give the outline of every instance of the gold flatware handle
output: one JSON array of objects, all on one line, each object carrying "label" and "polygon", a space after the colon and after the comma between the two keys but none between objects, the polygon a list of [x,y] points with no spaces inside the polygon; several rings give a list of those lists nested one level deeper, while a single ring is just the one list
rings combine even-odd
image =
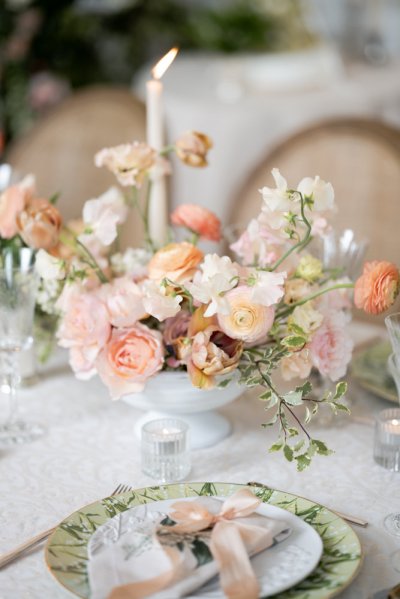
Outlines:
[{"label": "gold flatware handle", "polygon": [[43,531],[34,537],[23,543],[16,548],[8,552],[3,554],[0,558],[0,568],[4,567],[28,550],[34,547],[35,545],[49,537],[55,529],[55,526],[53,528]]},{"label": "gold flatware handle", "polygon": [[[359,526],[364,527],[368,526],[368,522],[360,518],[343,513],[331,508],[327,508],[341,518],[351,523]],[[272,488],[262,483],[251,481],[246,484],[249,486],[258,487],[266,489],[270,489]]]}]

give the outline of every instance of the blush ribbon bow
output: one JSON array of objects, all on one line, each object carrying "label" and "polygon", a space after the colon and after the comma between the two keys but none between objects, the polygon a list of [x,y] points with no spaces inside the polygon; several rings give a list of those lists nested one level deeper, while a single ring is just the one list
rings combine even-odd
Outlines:
[{"label": "blush ribbon bow", "polygon": [[[259,525],[260,517],[254,519],[255,524],[249,516],[253,514],[262,501],[247,489],[240,489],[223,503],[219,514],[213,514],[197,501],[178,501],[171,506],[172,510],[169,515],[176,525],[161,527],[163,531],[167,529],[177,534],[192,534],[212,528],[209,549],[218,566],[221,586],[228,599],[257,599],[259,595],[259,586],[250,562],[250,556],[270,547],[274,542],[274,536],[270,529]],[[179,579],[180,565],[173,547],[163,547],[171,563],[171,568],[157,577],[116,587],[111,593],[108,599],[141,599],[168,587]]]}]

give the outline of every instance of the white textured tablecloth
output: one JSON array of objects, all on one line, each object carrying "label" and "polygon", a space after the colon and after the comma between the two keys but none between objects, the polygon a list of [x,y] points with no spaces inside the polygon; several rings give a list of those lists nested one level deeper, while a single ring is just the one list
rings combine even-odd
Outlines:
[{"label": "white textured tablecloth", "polygon": [[[28,445],[0,452],[0,553],[11,549],[24,540],[53,525],[81,506],[108,495],[121,482],[138,487],[155,483],[141,473],[139,448],[133,434],[133,425],[140,413],[122,402],[112,403],[108,398],[106,390],[97,379],[87,383],[76,381],[66,367],[49,370],[37,385],[21,392],[21,400],[29,416],[47,423],[48,433],[43,439]],[[365,560],[360,574],[350,587],[339,596],[343,599],[366,599],[377,590],[394,585],[400,578],[391,565],[389,555],[400,546],[400,541],[384,531],[382,522],[385,515],[400,508],[400,474],[387,471],[375,464],[372,457],[373,427],[367,419],[380,410],[391,405],[360,390],[354,383],[351,390],[353,405],[352,416],[338,425],[317,430],[316,437],[324,439],[336,452],[333,456],[316,458],[311,467],[301,474],[279,455],[266,453],[273,433],[259,428],[265,417],[262,403],[255,399],[244,396],[221,411],[233,422],[233,434],[214,448],[193,452],[191,481],[222,481],[240,483],[254,480],[313,499],[327,506],[368,520],[369,526],[365,529],[355,527],[365,553]],[[72,596],[56,582],[46,568],[43,550],[39,550],[0,571],[0,599],[65,599]],[[356,331],[358,339],[368,337],[372,332],[364,326]]]}]

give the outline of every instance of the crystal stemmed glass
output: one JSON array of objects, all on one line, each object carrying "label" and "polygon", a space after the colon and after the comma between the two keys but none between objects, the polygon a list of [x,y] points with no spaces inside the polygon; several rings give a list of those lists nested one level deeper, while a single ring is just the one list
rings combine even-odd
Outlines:
[{"label": "crystal stemmed glass", "polygon": [[[393,352],[388,359],[388,369],[394,380],[396,385],[399,401],[400,399],[400,313],[395,313],[385,317],[385,322],[388,332]],[[398,511],[387,515],[384,520],[384,528],[391,534],[400,537],[400,511]],[[396,550],[391,556],[393,567],[400,572],[400,550]]]},{"label": "crystal stemmed glass", "polygon": [[44,429],[41,425],[24,421],[21,417],[18,409],[17,390],[20,380],[18,361],[18,353],[31,347],[33,340],[32,334],[37,278],[32,265],[32,252],[27,248],[23,248],[17,254],[8,252],[2,256],[2,263],[0,269],[0,349],[1,371],[1,391],[3,395],[8,397],[9,405],[8,417],[0,425],[0,447],[5,447],[16,444],[32,441],[43,434]]},{"label": "crystal stemmed glass", "polygon": [[[324,269],[329,271],[334,277],[340,279],[345,277],[354,282],[362,271],[362,264],[368,245],[367,240],[357,240],[354,230],[348,229],[339,230],[331,229],[319,237],[314,238],[311,247],[313,255],[319,258],[322,262]],[[314,369],[311,375],[313,387],[312,395],[316,398],[321,397],[324,393],[332,388],[332,381]],[[322,413],[318,412],[317,416],[314,419],[316,423],[325,425],[330,423],[333,419],[333,412],[328,412]]]}]

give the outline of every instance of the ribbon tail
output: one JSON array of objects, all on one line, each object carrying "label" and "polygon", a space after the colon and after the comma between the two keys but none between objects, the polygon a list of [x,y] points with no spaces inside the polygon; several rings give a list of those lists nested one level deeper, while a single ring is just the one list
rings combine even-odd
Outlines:
[{"label": "ribbon tail", "polygon": [[219,567],[221,586],[225,594],[228,599],[258,599],[259,595],[259,585],[252,569],[246,547],[242,539],[240,528],[234,522],[224,521],[220,521],[214,527],[210,545],[211,552]]}]

